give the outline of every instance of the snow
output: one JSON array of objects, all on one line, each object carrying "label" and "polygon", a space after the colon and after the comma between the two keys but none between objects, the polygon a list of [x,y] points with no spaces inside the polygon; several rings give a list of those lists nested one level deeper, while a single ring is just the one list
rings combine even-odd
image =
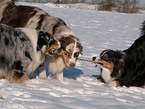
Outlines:
[{"label": "snow", "polygon": [[[100,74],[99,67],[96,68],[94,64],[87,62],[77,61],[76,67],[69,70],[64,69],[64,81],[57,81],[52,76],[48,77],[48,80],[41,80],[37,77],[31,80],[32,84],[27,86],[16,84],[9,83],[2,79],[0,81],[0,97],[3,97],[5,99],[0,99],[0,109],[144,109],[145,105],[145,88],[133,87],[128,88],[126,87],[120,87],[118,88],[114,87],[110,88],[103,86],[103,83],[97,82],[96,79]],[[41,8],[50,14],[62,18],[68,25],[78,36],[84,48],[83,55],[79,57],[82,58],[91,60],[93,56],[99,55],[100,52],[105,49],[122,50],[127,48],[139,37],[141,24],[144,20],[145,16],[144,14],[124,14],[112,12],[106,12],[86,10],[70,9],[63,8],[49,7],[45,4],[39,4],[19,3],[19,4],[36,6]]]}]

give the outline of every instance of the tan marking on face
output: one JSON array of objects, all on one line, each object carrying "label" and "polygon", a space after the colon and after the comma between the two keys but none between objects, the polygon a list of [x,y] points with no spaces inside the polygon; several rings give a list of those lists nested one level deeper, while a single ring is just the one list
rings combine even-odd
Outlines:
[{"label": "tan marking on face", "polygon": [[110,70],[111,73],[110,76],[113,72],[113,68],[114,66],[112,62],[110,63],[105,61],[101,59],[98,59],[97,62],[100,63],[105,64],[102,66]]},{"label": "tan marking on face", "polygon": [[[71,68],[71,64],[74,63],[75,64],[74,60],[75,60],[73,55],[74,55],[73,51],[74,53],[74,48],[75,44],[74,44],[74,40],[70,39],[71,40],[73,40],[69,42],[73,42],[73,43],[67,44],[66,44],[65,51],[63,48],[63,54],[62,52],[63,56],[63,60],[65,64],[65,66],[68,70],[69,69]],[[65,44],[66,43],[63,44],[64,46]]]},{"label": "tan marking on face", "polygon": [[103,57],[108,57],[107,53],[106,55],[105,53]]},{"label": "tan marking on face", "polygon": [[82,54],[82,48],[83,48],[79,42],[78,41],[78,40],[71,36],[69,37],[62,37],[59,41],[61,42],[62,46],[62,51],[64,51],[59,54],[62,54],[64,63],[65,63],[65,67],[68,69],[70,69],[70,68],[75,66],[76,60],[77,57],[75,57],[75,53],[79,52],[78,53],[79,55],[80,51]]}]

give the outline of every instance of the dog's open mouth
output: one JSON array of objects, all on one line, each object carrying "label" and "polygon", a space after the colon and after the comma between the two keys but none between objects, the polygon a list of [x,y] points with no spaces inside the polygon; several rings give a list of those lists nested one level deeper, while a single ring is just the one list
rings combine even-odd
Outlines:
[{"label": "dog's open mouth", "polygon": [[104,66],[104,64],[99,57],[99,60],[98,57],[93,57],[92,59],[96,65],[94,66],[97,67],[99,65]]},{"label": "dog's open mouth", "polygon": [[97,65],[99,65],[103,66],[104,64],[105,63],[97,62]]},{"label": "dog's open mouth", "polygon": [[100,60],[102,59],[97,59],[96,57],[92,57],[94,58],[92,59],[96,65],[94,66],[97,67],[99,65],[104,66],[104,63]]},{"label": "dog's open mouth", "polygon": [[104,64],[100,62],[94,62],[96,63],[95,67],[97,67],[99,65],[104,66]]},{"label": "dog's open mouth", "polygon": [[114,67],[113,62],[110,63],[104,60],[100,59],[99,59],[96,61],[97,65],[101,65],[99,66],[104,67],[108,69],[112,72],[113,72],[113,65]]}]

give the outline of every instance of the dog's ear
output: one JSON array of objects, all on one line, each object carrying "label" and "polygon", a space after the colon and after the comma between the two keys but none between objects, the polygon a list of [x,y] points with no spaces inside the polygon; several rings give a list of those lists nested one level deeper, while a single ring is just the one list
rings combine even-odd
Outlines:
[{"label": "dog's ear", "polygon": [[119,65],[118,66],[119,72],[118,72],[120,76],[124,68],[125,62],[125,55],[122,55],[121,59],[119,61]]},{"label": "dog's ear", "polygon": [[80,50],[80,54],[83,55],[83,46],[79,43],[78,45]]},{"label": "dog's ear", "polygon": [[80,54],[83,55],[83,46],[81,44],[81,50]]},{"label": "dog's ear", "polygon": [[125,61],[125,55],[123,54],[120,60],[119,59],[119,63],[121,64],[121,67],[124,67]]},{"label": "dog's ear", "polygon": [[119,68],[123,68],[124,67],[124,63],[125,63],[123,58],[119,60]]},{"label": "dog's ear", "polygon": [[50,33],[43,31],[38,31],[38,42],[37,40],[38,45],[48,45],[50,41],[51,39],[52,41],[52,37]]},{"label": "dog's ear", "polygon": [[114,77],[122,76],[121,75],[124,69],[125,63],[125,58],[126,58],[124,54],[120,54],[119,52],[119,57],[114,60],[114,70],[112,74],[110,74]]}]

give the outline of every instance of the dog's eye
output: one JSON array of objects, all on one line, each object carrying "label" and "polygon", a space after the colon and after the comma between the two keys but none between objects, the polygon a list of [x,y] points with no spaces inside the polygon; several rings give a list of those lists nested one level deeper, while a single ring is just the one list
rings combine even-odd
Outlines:
[{"label": "dog's eye", "polygon": [[74,57],[78,57],[79,56],[79,52],[78,52],[74,54]]},{"label": "dog's eye", "polygon": [[106,54],[104,54],[102,58],[105,60],[108,60],[108,55]]},{"label": "dog's eye", "polygon": [[70,57],[70,54],[68,52],[64,52],[64,54],[68,57]]}]

